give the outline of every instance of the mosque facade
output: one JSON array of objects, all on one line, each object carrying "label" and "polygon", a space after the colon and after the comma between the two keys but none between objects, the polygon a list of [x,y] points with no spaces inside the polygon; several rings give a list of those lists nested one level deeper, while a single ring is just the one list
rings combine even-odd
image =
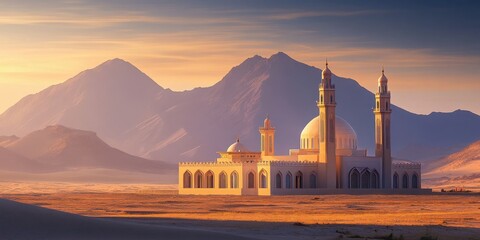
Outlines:
[{"label": "mosque facade", "polygon": [[413,193],[421,191],[421,164],[403,160],[393,160],[391,154],[391,124],[390,92],[388,88],[388,80],[383,71],[378,81],[378,87],[375,97],[375,107],[373,111],[375,118],[375,156],[367,156],[367,150],[357,148],[357,134],[348,122],[335,114],[336,105],[335,86],[331,80],[332,74],[326,62],[326,66],[322,73],[322,80],[319,86],[319,95],[317,106],[320,114],[309,122],[300,134],[300,149],[290,149],[289,155],[275,155],[275,128],[268,116],[264,121],[263,126],[259,127],[260,141],[260,152],[250,151],[238,140],[228,147],[227,151],[218,152],[219,156],[215,162],[187,162],[179,163],[179,194],[218,195],[282,195],[336,193]]}]

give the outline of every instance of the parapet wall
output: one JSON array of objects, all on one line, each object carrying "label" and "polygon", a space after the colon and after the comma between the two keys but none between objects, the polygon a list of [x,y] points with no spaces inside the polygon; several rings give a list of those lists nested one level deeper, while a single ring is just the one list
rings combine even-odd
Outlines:
[{"label": "parapet wall", "polygon": [[179,163],[179,167],[206,167],[213,166],[241,166],[244,164],[256,164],[259,166],[317,166],[318,163],[309,161],[258,161],[260,162],[254,161],[245,161],[241,162],[181,162]]},{"label": "parapet wall", "polygon": [[179,165],[179,167],[200,167],[217,166],[242,166],[242,163],[228,162],[180,162]]}]

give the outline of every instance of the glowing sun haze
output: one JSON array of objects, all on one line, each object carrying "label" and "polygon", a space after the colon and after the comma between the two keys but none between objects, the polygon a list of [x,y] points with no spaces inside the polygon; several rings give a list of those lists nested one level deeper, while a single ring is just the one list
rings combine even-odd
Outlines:
[{"label": "glowing sun haze", "polygon": [[209,86],[219,81],[233,66],[240,64],[243,60],[256,54],[267,57],[281,50],[300,62],[322,68],[328,56],[332,71],[339,76],[353,78],[369,90],[374,91],[381,67],[385,66],[386,74],[389,78],[395,104],[417,113],[428,113],[432,111],[450,111],[460,108],[480,114],[480,42],[480,20],[479,3],[475,1],[446,2],[442,1],[404,1],[400,2],[362,1],[306,1],[301,3],[294,1],[158,1],[1,1],[0,9],[0,110],[4,110],[26,95],[37,92],[53,84],[62,82],[81,71],[113,58],[121,58],[132,63],[163,87],[178,90],[190,89],[201,86]]}]

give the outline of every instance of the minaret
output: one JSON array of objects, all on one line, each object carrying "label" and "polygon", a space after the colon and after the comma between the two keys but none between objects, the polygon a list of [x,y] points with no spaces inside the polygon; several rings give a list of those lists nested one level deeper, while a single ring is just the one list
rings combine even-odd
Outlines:
[{"label": "minaret", "polygon": [[382,158],[382,188],[392,188],[392,174],[391,141],[390,117],[391,113],[390,100],[390,91],[388,91],[388,80],[384,73],[383,67],[382,70],[382,74],[378,80],[378,89],[375,95],[375,99],[376,103],[374,111],[375,119],[375,141],[376,145],[375,156]]},{"label": "minaret", "polygon": [[319,110],[319,117],[320,121],[319,123],[320,129],[319,138],[319,151],[320,173],[321,179],[320,186],[326,188],[337,188],[336,173],[336,155],[335,122],[336,117],[335,112],[336,103],[335,96],[335,86],[331,82],[331,76],[332,74],[328,67],[328,62],[326,62],[326,66],[322,73],[322,80],[319,87],[319,100],[317,103]]},{"label": "minaret", "polygon": [[269,118],[268,115],[264,121],[264,123],[263,127],[258,128],[261,135],[261,152],[262,156],[273,156],[275,151],[274,145],[275,137],[275,128],[271,127],[271,123]]}]

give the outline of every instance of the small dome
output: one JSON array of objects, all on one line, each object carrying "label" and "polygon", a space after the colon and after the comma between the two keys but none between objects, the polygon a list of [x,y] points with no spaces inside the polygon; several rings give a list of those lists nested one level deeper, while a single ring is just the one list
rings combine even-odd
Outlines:
[{"label": "small dome", "polygon": [[384,73],[384,71],[382,68],[382,74],[378,79],[378,83],[386,83],[388,80]]},{"label": "small dome", "polygon": [[331,76],[332,74],[329,68],[328,67],[328,63],[326,63],[326,67],[325,68],[322,72],[322,79],[331,79]]},{"label": "small dome", "polygon": [[264,121],[264,128],[270,128],[271,124],[271,122],[268,116],[267,116]]},{"label": "small dome", "polygon": [[237,141],[228,147],[227,152],[249,152],[249,151],[244,145],[240,143],[239,139],[237,139]]},{"label": "small dome", "polygon": [[[342,118],[336,115],[335,129],[336,139],[336,149],[357,149],[357,134],[348,122]],[[306,125],[301,133],[300,140],[300,149],[319,149],[319,115],[313,119]]]}]

